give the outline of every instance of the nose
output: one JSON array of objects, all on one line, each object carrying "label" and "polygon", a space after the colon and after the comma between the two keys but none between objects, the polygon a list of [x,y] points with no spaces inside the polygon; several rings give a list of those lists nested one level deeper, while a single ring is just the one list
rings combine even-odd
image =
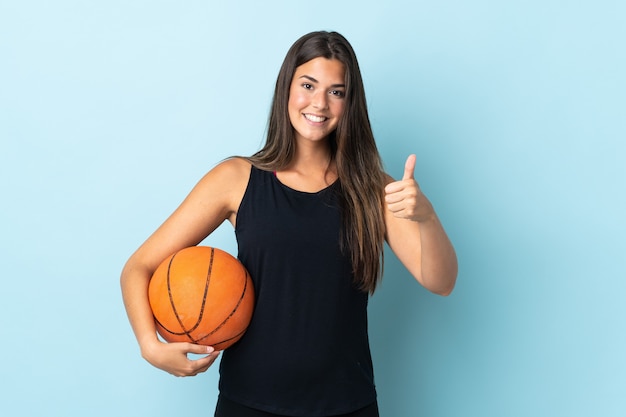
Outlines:
[{"label": "nose", "polygon": [[314,108],[323,110],[327,109],[328,105],[328,96],[325,91],[319,90],[314,93],[312,100],[312,103],[311,103]]}]

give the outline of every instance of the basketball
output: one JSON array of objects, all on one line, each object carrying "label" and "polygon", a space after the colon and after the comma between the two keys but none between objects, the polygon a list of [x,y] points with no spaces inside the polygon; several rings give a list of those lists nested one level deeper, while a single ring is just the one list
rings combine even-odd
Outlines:
[{"label": "basketball", "polygon": [[246,330],[252,317],[255,299],[252,281],[246,269],[238,260],[226,252],[219,249],[205,246],[195,246],[183,249],[165,259],[156,269],[149,284],[148,292],[150,305],[154,316],[158,333],[168,342],[188,342],[211,346],[218,350],[224,350],[240,339]]}]

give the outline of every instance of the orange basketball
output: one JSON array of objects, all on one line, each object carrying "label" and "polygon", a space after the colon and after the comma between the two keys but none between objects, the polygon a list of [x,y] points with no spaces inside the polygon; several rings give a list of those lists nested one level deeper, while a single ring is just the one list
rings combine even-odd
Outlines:
[{"label": "orange basketball", "polygon": [[203,246],[195,246],[180,250],[163,261],[155,271],[149,284],[149,300],[155,319],[158,333],[168,342],[189,342],[211,346],[218,350],[226,349],[242,337],[250,322],[253,311],[255,299],[252,281],[244,266],[234,257],[220,249]]}]

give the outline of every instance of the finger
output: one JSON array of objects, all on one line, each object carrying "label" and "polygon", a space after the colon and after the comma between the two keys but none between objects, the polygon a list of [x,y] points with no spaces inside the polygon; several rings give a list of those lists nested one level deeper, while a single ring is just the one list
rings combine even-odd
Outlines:
[{"label": "finger", "polygon": [[397,213],[403,210],[403,206],[401,204],[393,203],[387,205],[389,211],[395,215]]},{"label": "finger", "polygon": [[414,154],[410,154],[405,163],[404,172],[402,179],[402,180],[413,179],[414,177],[414,172],[416,164],[416,155]]},{"label": "finger", "polygon": [[398,203],[402,201],[403,201],[404,197],[402,193],[390,191],[387,191],[387,193],[385,196],[385,201],[388,205]]},{"label": "finger", "polygon": [[214,362],[219,357],[220,353],[219,351],[216,351],[204,358],[198,359],[195,364],[197,366],[196,371],[196,373],[201,373],[207,371]]},{"label": "finger", "polygon": [[187,348],[187,352],[190,353],[202,355],[212,354],[215,350],[213,347],[209,346],[194,344],[189,343]]},{"label": "finger", "polygon": [[209,354],[204,353],[205,356],[203,356],[196,358],[188,358],[186,365],[182,368],[180,372],[173,373],[175,376],[186,377],[195,376],[208,370],[215,361],[219,356],[220,352],[218,351],[214,351]]},{"label": "finger", "polygon": [[220,351],[215,351],[210,355],[204,370],[208,369],[217,359],[220,355]]},{"label": "finger", "polygon": [[397,182],[392,182],[386,185],[385,189],[384,189],[386,194],[390,194],[398,192],[403,190],[405,186],[405,185],[400,182],[401,181],[395,181]]},{"label": "finger", "polygon": [[187,359],[195,363],[195,366],[202,366],[209,359],[214,355],[218,353],[213,347],[209,346],[193,344],[189,343],[186,349],[186,355]]}]

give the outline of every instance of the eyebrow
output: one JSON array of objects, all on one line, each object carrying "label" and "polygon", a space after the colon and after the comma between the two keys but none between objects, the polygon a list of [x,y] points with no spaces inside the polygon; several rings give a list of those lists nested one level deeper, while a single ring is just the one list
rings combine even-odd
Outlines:
[{"label": "eyebrow", "polygon": [[[315,83],[319,83],[319,81],[312,77],[308,75],[303,75],[299,77],[300,79],[303,78],[307,79]],[[340,87],[345,88],[345,84],[335,84],[331,85],[332,88],[336,88]]]}]

